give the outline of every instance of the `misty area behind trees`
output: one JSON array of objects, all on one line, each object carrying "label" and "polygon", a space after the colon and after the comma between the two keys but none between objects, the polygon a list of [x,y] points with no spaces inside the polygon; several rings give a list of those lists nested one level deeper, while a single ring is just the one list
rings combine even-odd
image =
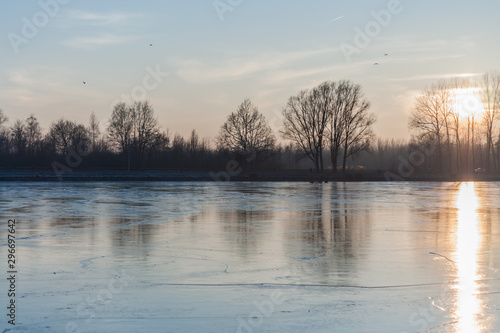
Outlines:
[{"label": "misty area behind trees", "polygon": [[160,127],[153,106],[147,101],[137,101],[129,104],[119,103],[114,106],[108,121],[102,124],[93,112],[87,124],[81,124],[61,118],[53,121],[47,131],[43,131],[35,114],[24,120],[9,121],[7,112],[0,110],[0,168],[7,170],[46,170],[70,168],[76,170],[144,170],[218,171],[226,169],[231,160],[245,172],[284,172],[303,171],[327,174],[340,173],[393,171],[401,175],[406,173],[467,174],[476,171],[498,173],[500,166],[500,134],[496,125],[499,117],[500,97],[500,73],[490,72],[475,80],[468,78],[455,78],[439,81],[421,90],[410,109],[408,124],[412,138],[399,141],[377,138],[372,128],[377,118],[370,111],[370,104],[359,85],[347,80],[325,82],[311,89],[301,91],[289,98],[282,110],[282,126],[279,132],[273,133],[268,121],[253,102],[246,99],[227,116],[215,138],[200,138],[195,128],[187,138]]}]

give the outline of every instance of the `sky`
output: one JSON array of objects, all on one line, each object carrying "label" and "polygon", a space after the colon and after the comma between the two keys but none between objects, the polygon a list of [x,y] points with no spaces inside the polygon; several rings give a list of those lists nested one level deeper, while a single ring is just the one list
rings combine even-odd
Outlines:
[{"label": "sky", "polygon": [[441,79],[456,76],[479,76],[488,71],[500,69],[499,19],[500,1],[362,0],[311,0],[192,0],[188,1],[70,0],[0,0],[0,106],[9,118],[9,124],[34,114],[46,132],[51,122],[62,118],[87,124],[91,113],[95,112],[103,130],[116,103],[146,98],[153,106],[163,130],[188,136],[193,128],[203,137],[214,138],[226,117],[248,98],[260,109],[277,135],[282,123],[281,112],[289,97],[326,81],[350,80],[361,85],[377,119],[374,130],[380,138],[409,139],[408,118],[414,99],[424,87]]}]

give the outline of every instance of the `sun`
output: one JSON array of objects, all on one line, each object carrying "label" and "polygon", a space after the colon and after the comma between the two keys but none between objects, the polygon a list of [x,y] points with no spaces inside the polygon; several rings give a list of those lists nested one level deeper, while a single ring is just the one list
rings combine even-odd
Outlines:
[{"label": "sun", "polygon": [[464,119],[472,116],[473,117],[481,114],[484,112],[484,108],[483,104],[478,96],[478,88],[460,88],[451,90],[452,96],[452,104],[453,112],[459,115],[460,118]]}]

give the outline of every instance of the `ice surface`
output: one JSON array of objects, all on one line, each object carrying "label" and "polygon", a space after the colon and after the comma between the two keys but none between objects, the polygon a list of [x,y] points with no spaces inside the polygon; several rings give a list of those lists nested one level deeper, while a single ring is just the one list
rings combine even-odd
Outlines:
[{"label": "ice surface", "polygon": [[[1,246],[5,273],[7,269],[7,220],[16,218],[18,267],[16,326],[9,325],[5,313],[0,324],[0,332],[489,332],[499,331],[500,288],[498,267],[500,263],[500,186],[496,183],[235,183],[189,182],[126,183],[111,182],[69,183],[19,183],[0,183]],[[1,279],[0,294],[7,295],[7,279]],[[6,309],[8,299],[2,296],[1,308]]]}]

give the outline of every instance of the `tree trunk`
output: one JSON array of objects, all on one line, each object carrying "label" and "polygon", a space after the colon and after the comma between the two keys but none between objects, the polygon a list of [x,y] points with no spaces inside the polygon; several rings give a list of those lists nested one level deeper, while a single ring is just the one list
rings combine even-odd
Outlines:
[{"label": "tree trunk", "polygon": [[319,153],[318,148],[315,152],[315,172],[318,173],[319,173]]},{"label": "tree trunk", "polygon": [[452,152],[450,136],[449,131],[448,125],[446,125],[447,144],[448,160],[448,172],[451,173],[452,173]]},{"label": "tree trunk", "polygon": [[495,151],[494,145],[492,140],[491,143],[492,144],[491,148],[494,167],[494,171],[496,172],[498,171],[498,167]]},{"label": "tree trunk", "polygon": [[338,159],[338,148],[333,148],[335,149],[331,149],[331,153],[332,171],[333,173],[337,173]]},{"label": "tree trunk", "polygon": [[345,175],[346,171],[346,167],[347,153],[347,149],[348,151],[347,143],[344,148],[343,161],[342,167],[342,171]]},{"label": "tree trunk", "polygon": [[321,173],[325,172],[324,171],[323,156],[322,149],[323,151],[322,142],[322,137],[320,137],[319,140],[319,160]]},{"label": "tree trunk", "polygon": [[443,171],[442,169],[443,165],[442,150],[442,146],[441,139],[439,131],[438,130],[437,137],[438,155],[438,165],[439,173],[442,173]]},{"label": "tree trunk", "polygon": [[490,137],[488,133],[487,144],[486,161],[486,167],[488,172],[490,171],[491,165],[490,154],[491,150],[491,146]]}]

